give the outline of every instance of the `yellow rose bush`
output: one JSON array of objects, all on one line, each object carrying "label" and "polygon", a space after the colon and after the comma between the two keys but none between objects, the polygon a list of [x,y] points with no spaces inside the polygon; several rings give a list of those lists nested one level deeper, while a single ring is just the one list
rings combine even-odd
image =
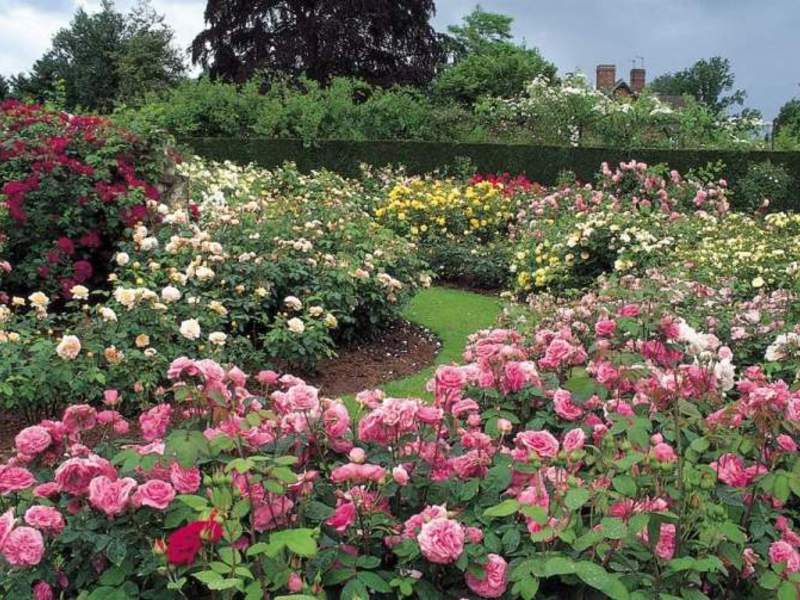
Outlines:
[{"label": "yellow rose bush", "polygon": [[439,276],[445,279],[485,288],[501,288],[507,276],[510,247],[508,243],[518,212],[529,192],[530,184],[525,179],[489,178],[476,177],[465,183],[451,179],[416,178],[397,179],[386,186],[374,209],[376,220],[418,244],[424,257]]}]

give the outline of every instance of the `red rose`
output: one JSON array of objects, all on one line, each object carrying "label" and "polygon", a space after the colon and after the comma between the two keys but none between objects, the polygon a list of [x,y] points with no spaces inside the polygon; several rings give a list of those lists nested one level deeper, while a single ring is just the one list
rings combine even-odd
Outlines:
[{"label": "red rose", "polygon": [[177,565],[190,565],[194,563],[197,554],[202,547],[204,540],[213,543],[218,542],[222,535],[222,528],[212,517],[208,520],[195,521],[173,532],[167,539],[167,559],[170,564]]}]

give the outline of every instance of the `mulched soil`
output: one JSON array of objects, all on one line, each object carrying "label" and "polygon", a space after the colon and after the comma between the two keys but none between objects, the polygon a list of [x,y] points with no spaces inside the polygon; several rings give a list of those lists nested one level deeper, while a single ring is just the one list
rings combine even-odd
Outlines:
[{"label": "mulched soil", "polygon": [[378,387],[387,382],[413,374],[432,364],[441,347],[441,343],[436,336],[425,328],[406,322],[400,321],[389,327],[376,338],[338,349],[336,358],[321,360],[315,374],[305,376],[306,381],[319,388],[323,395],[333,397],[350,394]]}]

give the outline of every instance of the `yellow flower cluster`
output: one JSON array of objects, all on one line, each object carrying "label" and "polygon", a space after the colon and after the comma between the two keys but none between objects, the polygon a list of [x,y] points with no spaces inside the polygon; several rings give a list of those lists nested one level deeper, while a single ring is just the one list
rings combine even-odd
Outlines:
[{"label": "yellow flower cluster", "polygon": [[449,180],[414,179],[397,185],[390,190],[386,199],[375,211],[376,219],[397,231],[416,239],[427,239],[439,237],[454,238],[473,236],[487,240],[505,231],[516,212],[516,201],[503,193],[502,187],[483,182],[472,185],[461,185]]}]

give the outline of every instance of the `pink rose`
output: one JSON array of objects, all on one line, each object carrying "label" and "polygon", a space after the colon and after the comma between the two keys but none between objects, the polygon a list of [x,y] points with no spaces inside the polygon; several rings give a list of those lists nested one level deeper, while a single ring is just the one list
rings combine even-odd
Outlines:
[{"label": "pink rose", "polygon": [[438,368],[435,373],[435,385],[437,390],[460,390],[465,382],[465,376],[463,371],[459,367],[451,365],[445,365]]},{"label": "pink rose", "polygon": [[47,582],[43,581],[39,581],[34,585],[32,590],[33,594],[33,600],[54,600],[54,593],[51,587]]},{"label": "pink rose", "polygon": [[341,483],[347,481],[353,483],[360,483],[369,482],[382,483],[386,475],[386,471],[382,466],[367,463],[367,464],[348,463],[335,468],[331,473],[330,479],[334,483]]},{"label": "pink rose", "polygon": [[502,434],[507,434],[511,432],[513,428],[513,424],[507,419],[503,418],[498,418],[496,424],[497,430]]},{"label": "pink rose", "polygon": [[136,487],[136,481],[131,478],[124,478],[115,481],[104,475],[92,479],[88,486],[89,492],[89,501],[93,507],[104,512],[107,516],[112,517],[121,513],[127,508],[131,494]]},{"label": "pink rose", "polygon": [[329,437],[335,439],[340,438],[349,431],[351,422],[346,406],[340,402],[333,402],[323,413],[322,418],[326,433]]},{"label": "pink rose", "polygon": [[74,434],[93,429],[96,424],[96,412],[94,408],[85,404],[71,405],[65,410],[62,421],[66,429],[69,434]]},{"label": "pink rose", "polygon": [[357,511],[355,504],[349,501],[343,501],[338,504],[332,516],[326,520],[326,524],[334,528],[339,532],[343,532],[356,521]]},{"label": "pink rose", "polygon": [[366,453],[363,448],[357,447],[353,447],[350,451],[348,455],[349,460],[353,463],[360,464],[364,463],[366,460]]},{"label": "pink rose", "polygon": [[276,385],[279,379],[279,374],[274,371],[270,370],[261,370],[256,376],[256,380],[263,385],[270,386]]},{"label": "pink rose", "polygon": [[286,400],[290,410],[304,412],[314,412],[319,409],[318,389],[304,384],[299,384],[291,387],[286,393]]},{"label": "pink rose", "polygon": [[582,428],[576,428],[567,432],[564,436],[562,445],[564,450],[569,453],[581,450],[584,446],[586,435]]},{"label": "pink rose", "polygon": [[596,335],[602,337],[608,337],[612,335],[615,331],[616,327],[616,321],[608,319],[603,319],[596,322],[594,327]]},{"label": "pink rose", "polygon": [[253,526],[256,531],[262,532],[289,524],[290,512],[294,505],[292,500],[284,496],[277,496],[269,493],[260,504],[255,505],[252,512],[252,516]]},{"label": "pink rose", "polygon": [[785,571],[789,573],[797,572],[800,568],[800,553],[790,544],[782,539],[771,543],[768,553],[770,562],[775,565],[785,564]]},{"label": "pink rose", "polygon": [[60,492],[60,486],[55,482],[46,482],[35,487],[32,494],[36,497],[43,497],[50,498],[56,495]]},{"label": "pink rose", "polygon": [[304,586],[303,581],[299,574],[295,572],[291,572],[289,576],[287,587],[290,592],[294,594],[302,591]]},{"label": "pink rose", "polygon": [[139,423],[144,440],[150,442],[163,438],[169,425],[172,411],[172,407],[167,404],[160,404],[139,415]]},{"label": "pink rose", "polygon": [[717,461],[711,463],[711,467],[717,471],[719,480],[733,487],[746,487],[750,481],[748,474],[740,457],[731,453],[727,453],[720,456]]},{"label": "pink rose", "polygon": [[120,397],[118,390],[114,389],[106,389],[103,394],[103,403],[107,406],[114,406],[119,403]]},{"label": "pink rose", "polygon": [[110,462],[91,453],[88,457],[77,457],[66,460],[55,471],[54,478],[61,491],[75,495],[82,495],[86,494],[91,480],[100,475],[104,475],[110,478],[116,478],[116,471]]},{"label": "pink rose", "polygon": [[147,506],[159,510],[165,510],[176,496],[176,491],[170,483],[157,479],[153,479],[139,486],[133,494],[131,498],[132,505],[136,507]]},{"label": "pink rose", "polygon": [[193,494],[199,489],[201,481],[201,476],[199,468],[193,467],[186,469],[177,463],[170,464],[170,480],[175,489],[180,493],[185,494]]},{"label": "pink rose", "polygon": [[24,519],[27,524],[35,528],[54,535],[59,535],[63,530],[65,526],[65,521],[63,516],[56,508],[40,505],[33,505],[24,513]]},{"label": "pink rose", "polygon": [[677,460],[677,456],[673,448],[668,444],[664,442],[659,442],[652,449],[653,456],[659,463],[672,463]]},{"label": "pink rose", "polygon": [[781,434],[777,436],[777,442],[779,447],[786,452],[796,452],[798,449],[797,443],[793,440],[791,436],[785,434]]},{"label": "pink rose", "polygon": [[515,444],[518,448],[534,452],[540,458],[550,458],[555,457],[559,449],[559,441],[551,434],[543,429],[539,431],[526,431],[518,433],[515,437]]},{"label": "pink rose", "polygon": [[484,536],[483,531],[476,527],[465,527],[465,537],[468,542],[474,544],[478,544],[483,540]]},{"label": "pink rose", "polygon": [[393,479],[397,484],[401,486],[405,486],[409,480],[409,476],[406,470],[402,465],[398,465],[392,469],[392,475]]},{"label": "pink rose", "polygon": [[669,523],[661,523],[659,538],[655,548],[655,555],[664,560],[671,560],[674,554],[676,543],[675,537],[676,533],[676,525]]},{"label": "pink rose", "polygon": [[26,567],[38,565],[44,555],[44,543],[42,535],[39,531],[30,527],[19,527],[14,529],[7,535],[2,548],[2,554],[5,559],[10,565],[18,567]]},{"label": "pink rose", "polygon": [[0,467],[0,495],[4,496],[14,492],[23,490],[32,487],[36,482],[35,477],[27,469],[20,467],[6,466],[4,465]]},{"label": "pink rose", "polygon": [[484,570],[484,577],[478,578],[467,571],[465,578],[468,586],[474,593],[483,598],[497,598],[501,596],[505,593],[508,584],[507,573],[507,563],[501,556],[491,553],[487,555],[487,563],[483,566]]},{"label": "pink rose", "polygon": [[573,403],[571,394],[568,390],[559,389],[554,394],[553,398],[554,410],[560,417],[568,421],[574,421],[580,418],[583,414],[583,409]]},{"label": "pink rose", "polygon": [[448,564],[456,561],[463,553],[465,536],[463,529],[459,523],[447,518],[436,518],[422,525],[417,539],[422,553],[430,562],[440,564]]},{"label": "pink rose", "polygon": [[620,308],[618,312],[619,315],[625,317],[636,317],[640,314],[640,310],[638,306],[634,304],[627,304]]},{"label": "pink rose", "polygon": [[10,508],[0,516],[0,548],[2,548],[4,541],[13,528],[15,523],[14,512],[14,508]]},{"label": "pink rose", "polygon": [[15,446],[18,452],[24,455],[32,457],[42,452],[48,448],[52,442],[52,437],[46,428],[37,425],[26,428],[19,432],[15,438]]}]

